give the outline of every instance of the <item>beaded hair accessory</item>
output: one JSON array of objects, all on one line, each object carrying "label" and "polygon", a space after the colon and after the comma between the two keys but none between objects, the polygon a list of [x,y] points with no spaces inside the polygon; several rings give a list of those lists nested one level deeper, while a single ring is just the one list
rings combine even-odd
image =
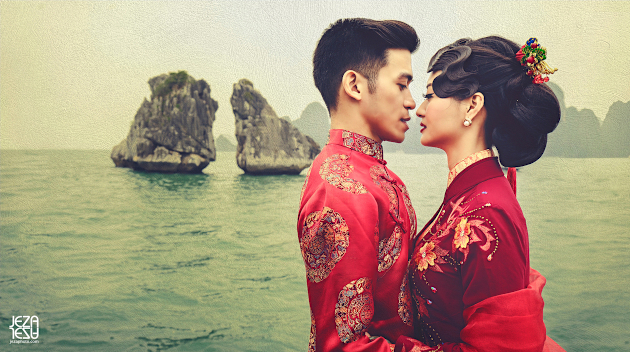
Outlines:
[{"label": "beaded hair accessory", "polygon": [[527,75],[533,77],[533,83],[538,84],[550,81],[547,76],[543,77],[542,75],[547,75],[552,74],[558,70],[557,68],[552,68],[544,61],[546,58],[546,49],[538,44],[537,38],[530,38],[525,45],[522,46],[520,50],[516,54],[516,58],[522,66],[528,67]]}]

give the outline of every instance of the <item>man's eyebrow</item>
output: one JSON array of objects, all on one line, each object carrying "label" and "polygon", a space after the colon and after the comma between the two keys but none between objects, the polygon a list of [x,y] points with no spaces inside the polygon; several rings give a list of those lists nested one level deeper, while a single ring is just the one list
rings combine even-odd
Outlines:
[{"label": "man's eyebrow", "polygon": [[402,78],[406,78],[410,83],[413,79],[413,76],[410,74],[406,73],[402,73],[399,75],[399,79]]}]

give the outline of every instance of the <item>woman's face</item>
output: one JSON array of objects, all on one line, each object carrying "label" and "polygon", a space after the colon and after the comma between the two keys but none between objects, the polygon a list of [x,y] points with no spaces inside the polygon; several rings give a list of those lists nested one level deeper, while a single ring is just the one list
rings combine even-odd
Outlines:
[{"label": "woman's face", "polygon": [[461,136],[465,128],[463,124],[466,114],[467,105],[458,101],[451,97],[447,98],[440,98],[434,94],[432,85],[433,81],[443,71],[437,71],[432,73],[427,82],[427,91],[425,99],[416,111],[417,116],[421,118],[421,143],[425,146],[435,147],[445,150],[454,145]]}]

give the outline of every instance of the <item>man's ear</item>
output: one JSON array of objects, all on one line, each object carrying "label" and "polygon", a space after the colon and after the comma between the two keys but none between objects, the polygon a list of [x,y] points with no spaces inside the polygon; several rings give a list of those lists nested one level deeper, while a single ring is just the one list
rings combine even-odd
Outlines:
[{"label": "man's ear", "polygon": [[347,70],[343,75],[341,84],[343,91],[346,95],[355,100],[360,101],[362,98],[362,93],[364,90],[364,86],[363,81],[365,81],[364,77],[355,71],[351,70]]},{"label": "man's ear", "polygon": [[485,101],[483,93],[477,92],[474,94],[465,100],[465,101],[468,106],[466,114],[466,118],[472,121],[476,117],[483,111]]}]

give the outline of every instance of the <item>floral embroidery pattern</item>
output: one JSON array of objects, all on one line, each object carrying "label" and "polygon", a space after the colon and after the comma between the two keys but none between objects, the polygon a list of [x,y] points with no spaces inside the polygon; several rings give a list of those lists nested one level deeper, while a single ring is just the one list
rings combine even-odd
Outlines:
[{"label": "floral embroidery pattern", "polygon": [[[467,199],[463,196],[453,202],[450,213],[447,219],[440,218],[435,222],[432,240],[435,241],[453,234],[451,250],[452,254],[458,251],[462,253],[463,257],[460,263],[465,262],[469,253],[471,244],[478,243],[479,247],[484,251],[489,251],[493,241],[495,242],[495,250],[496,252],[497,240],[496,231],[490,221],[487,219],[474,215],[475,211],[492,206],[489,202],[474,208],[472,200],[488,193],[482,192],[483,193]],[[492,258],[491,253],[488,260]]]},{"label": "floral embroidery pattern", "polygon": [[462,248],[466,248],[470,240],[470,235],[471,231],[470,229],[470,225],[467,218],[462,218],[461,220],[455,229],[455,232],[453,240],[453,244],[456,249]]},{"label": "floral embroidery pattern", "polygon": [[307,277],[309,281],[317,283],[325,279],[330,273],[334,267],[343,257],[349,244],[349,231],[348,226],[340,214],[325,206],[322,211],[317,211],[308,215],[305,221],[300,241],[300,245],[306,268]]},{"label": "floral embroidery pattern", "polygon": [[445,250],[438,246],[433,241],[429,241],[424,243],[420,249],[415,251],[412,258],[412,265],[416,265],[416,270],[422,272],[428,269],[437,272],[443,272],[439,264],[444,264],[449,262],[445,261],[449,254],[447,250]]},{"label": "floral embroidery pattern", "polygon": [[316,350],[316,328],[315,319],[313,314],[311,310],[310,315],[311,313],[311,326],[309,342],[308,348],[308,352],[315,352]]},{"label": "floral embroidery pattern", "polygon": [[379,242],[378,263],[378,272],[382,272],[390,268],[395,262],[398,258],[401,252],[402,242],[402,236],[403,232],[400,226],[396,225],[390,237],[382,240]]},{"label": "floral embroidery pattern", "polygon": [[342,133],[343,145],[351,149],[376,158],[376,159],[381,160],[383,159],[383,151],[381,143],[378,142],[370,138],[348,131],[344,130]]},{"label": "floral embroidery pattern", "polygon": [[418,271],[423,271],[427,269],[431,264],[431,266],[435,265],[435,260],[437,256],[433,251],[435,248],[435,244],[432,242],[426,242],[420,249],[417,256],[415,256],[414,261]]},{"label": "floral embroidery pattern", "polygon": [[[457,248],[463,255],[462,263],[466,261],[470,249],[470,245],[477,242],[480,249],[485,252],[489,251],[493,241],[495,242],[495,252],[496,250],[496,231],[490,221],[484,218],[478,218],[473,215],[468,218],[467,226],[469,227],[468,235],[469,241],[468,246],[459,248],[456,247],[455,238],[454,238],[452,251],[454,252]],[[489,254],[488,260],[492,260],[492,254]],[[455,236],[457,236],[456,232]]]},{"label": "floral embroidery pattern", "polygon": [[373,165],[370,169],[370,175],[374,183],[378,186],[385,191],[388,196],[390,205],[389,210],[390,214],[395,218],[393,219],[399,223],[401,222],[399,211],[399,205],[398,196],[394,187],[395,182],[394,181],[385,170],[384,166],[380,165]]},{"label": "floral embroidery pattern", "polygon": [[411,311],[412,311],[409,287],[408,281],[408,277],[409,276],[405,275],[402,283],[400,289],[399,298],[398,313],[402,321],[408,326],[412,326],[412,315]]},{"label": "floral embroidery pattern", "polygon": [[347,343],[354,341],[361,337],[367,329],[372,320],[374,313],[374,305],[371,291],[372,287],[371,278],[365,277],[351,282],[344,287],[339,294],[337,303],[335,307],[335,321],[339,338],[342,342]]},{"label": "floral embroidery pattern", "polygon": [[408,192],[404,184],[397,185],[401,191],[403,195],[403,199],[405,204],[410,221],[411,227],[411,231],[412,237],[416,236],[417,228],[417,223],[416,214],[414,209],[411,203],[411,200]]},{"label": "floral embroidery pattern", "polygon": [[350,165],[347,160],[350,156],[342,154],[334,154],[325,159],[320,168],[319,173],[323,180],[336,187],[344,191],[354,194],[363,194],[368,192],[363,184],[353,179],[348,177],[354,169],[354,166]]}]

